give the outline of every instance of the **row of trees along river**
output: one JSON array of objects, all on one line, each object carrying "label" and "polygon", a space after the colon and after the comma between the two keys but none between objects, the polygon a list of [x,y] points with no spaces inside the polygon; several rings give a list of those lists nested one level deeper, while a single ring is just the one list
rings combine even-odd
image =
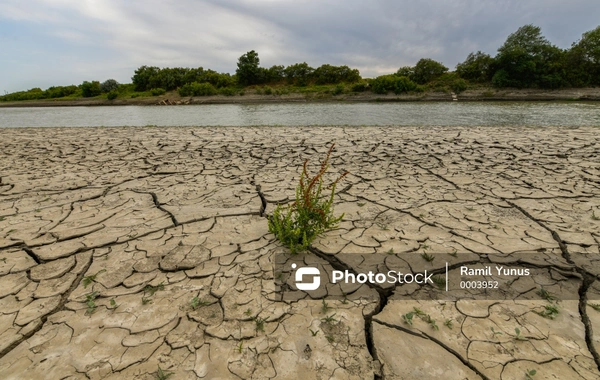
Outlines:
[{"label": "row of trees along river", "polygon": [[471,53],[451,72],[441,63],[429,58],[420,59],[414,66],[400,67],[397,72],[373,78],[362,78],[358,70],[349,67],[326,64],[313,68],[305,62],[287,66],[275,65],[269,68],[261,67],[258,53],[253,50],[242,55],[238,60],[235,74],[219,73],[210,69],[198,68],[162,68],[151,66],[143,66],[134,71],[131,84],[119,84],[114,78],[103,81],[84,81],[81,85],[57,86],[42,90],[38,88],[7,94],[0,97],[0,101],[10,101],[57,98],[101,97],[112,99],[119,97],[158,96],[170,91],[177,91],[182,96],[243,95],[248,87],[259,93],[267,95],[302,91],[315,86],[327,86],[334,95],[347,91],[357,92],[370,91],[378,94],[416,92],[431,90],[453,91],[459,93],[472,86],[481,86],[554,89],[568,87],[584,87],[600,85],[600,26],[583,34],[580,40],[567,49],[562,49],[554,45],[544,37],[539,26],[526,25],[509,35],[494,57],[480,51]]}]

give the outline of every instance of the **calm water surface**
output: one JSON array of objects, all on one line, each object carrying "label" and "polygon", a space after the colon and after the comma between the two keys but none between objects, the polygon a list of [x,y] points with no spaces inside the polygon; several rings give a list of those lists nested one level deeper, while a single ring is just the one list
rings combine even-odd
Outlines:
[{"label": "calm water surface", "polygon": [[0,108],[0,127],[63,127],[130,126],[229,126],[278,125],[291,126],[330,125],[384,125],[407,126],[600,126],[600,103],[552,102],[500,102],[496,103],[480,102],[444,102],[428,103],[358,103],[350,104],[328,103],[272,104],[243,105],[237,104],[176,106],[132,106]]}]

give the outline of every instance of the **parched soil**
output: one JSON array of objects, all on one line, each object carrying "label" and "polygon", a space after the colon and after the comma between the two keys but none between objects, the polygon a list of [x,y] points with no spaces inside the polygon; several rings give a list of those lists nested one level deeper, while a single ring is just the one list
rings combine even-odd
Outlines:
[{"label": "parched soil", "polygon": [[[525,379],[528,371],[536,370],[533,379],[599,379],[600,288],[596,280],[600,274],[600,135],[597,128],[347,127],[211,128],[145,128],[3,128],[0,158],[0,375],[3,379],[191,379]],[[449,299],[410,297],[415,288],[399,285],[385,287],[360,286],[358,299],[282,300],[275,286],[274,256],[287,252],[267,229],[267,217],[278,203],[291,202],[303,161],[309,158],[312,170],[334,141],[330,172],[350,171],[335,191],[334,211],[345,214],[339,227],[319,238],[298,260],[355,272],[398,265],[425,265],[432,270],[478,264],[519,265],[548,270],[552,277],[543,283],[530,283],[524,291],[572,286],[573,298],[558,300],[548,295],[539,299]]]}]

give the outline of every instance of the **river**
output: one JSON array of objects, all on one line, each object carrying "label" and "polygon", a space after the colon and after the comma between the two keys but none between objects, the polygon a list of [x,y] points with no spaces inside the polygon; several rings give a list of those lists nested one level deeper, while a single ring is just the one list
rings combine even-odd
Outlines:
[{"label": "river", "polygon": [[36,107],[26,108],[0,108],[0,127],[87,127],[112,126],[272,126],[348,125],[353,126],[370,125],[417,126],[600,126],[600,103],[572,102],[415,102],[411,103],[294,103],[272,104],[232,104],[177,106]]}]

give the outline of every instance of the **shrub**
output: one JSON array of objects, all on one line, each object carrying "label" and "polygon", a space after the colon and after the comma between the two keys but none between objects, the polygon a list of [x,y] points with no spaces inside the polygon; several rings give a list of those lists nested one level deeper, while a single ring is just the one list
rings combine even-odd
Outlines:
[{"label": "shrub", "polygon": [[263,91],[264,95],[271,95],[273,94],[273,90],[272,88],[267,86],[268,87],[264,87]]},{"label": "shrub", "polygon": [[150,91],[151,95],[153,96],[157,96],[164,95],[166,92],[166,90],[162,88],[152,88]]},{"label": "shrub", "polygon": [[290,205],[284,206],[278,205],[268,221],[269,230],[285,245],[289,247],[290,251],[294,254],[307,249],[312,242],[317,236],[330,229],[335,228],[342,219],[344,214],[337,217],[334,216],[332,207],[336,185],[348,173],[345,172],[326,188],[331,189],[330,196],[322,198],[321,194],[323,189],[323,177],[329,166],[329,159],[335,144],[331,144],[325,159],[321,162],[320,169],[314,177],[310,177],[307,168],[308,160],[304,162],[301,176],[296,191],[296,200]]},{"label": "shrub", "polygon": [[85,97],[93,97],[97,96],[101,94],[100,84],[99,81],[91,81],[93,82],[84,81],[81,85],[80,87],[82,92],[82,96]]},{"label": "shrub", "polygon": [[236,93],[236,89],[232,87],[222,87],[219,91],[219,92],[221,95],[230,96],[234,96]]},{"label": "shrub", "polygon": [[116,80],[112,79],[109,79],[100,84],[100,89],[102,93],[108,93],[112,91],[116,91],[119,87],[120,85]]},{"label": "shrub", "polygon": [[343,93],[345,89],[344,85],[343,84],[339,84],[337,85],[336,85],[332,92],[333,95],[338,95]]},{"label": "shrub", "polygon": [[213,85],[209,83],[202,83],[195,82],[186,84],[179,88],[179,92],[180,96],[206,96],[215,95],[217,92]]},{"label": "shrub", "polygon": [[107,99],[109,100],[113,100],[116,99],[118,95],[116,91],[110,91],[107,95]]},{"label": "shrub", "polygon": [[368,83],[364,82],[358,82],[360,83],[356,83],[351,87],[351,91],[356,92],[363,92],[367,90],[368,88]]},{"label": "shrub", "polygon": [[391,91],[397,94],[417,90],[417,85],[412,81],[408,78],[403,76],[398,76],[394,74],[390,74],[388,75],[383,75],[378,77],[373,80],[372,85],[372,92],[380,94],[385,94]]},{"label": "shrub", "polygon": [[458,94],[466,90],[467,88],[467,84],[465,80],[461,79],[456,79],[458,80],[453,81],[450,86],[453,92],[457,93]]}]

